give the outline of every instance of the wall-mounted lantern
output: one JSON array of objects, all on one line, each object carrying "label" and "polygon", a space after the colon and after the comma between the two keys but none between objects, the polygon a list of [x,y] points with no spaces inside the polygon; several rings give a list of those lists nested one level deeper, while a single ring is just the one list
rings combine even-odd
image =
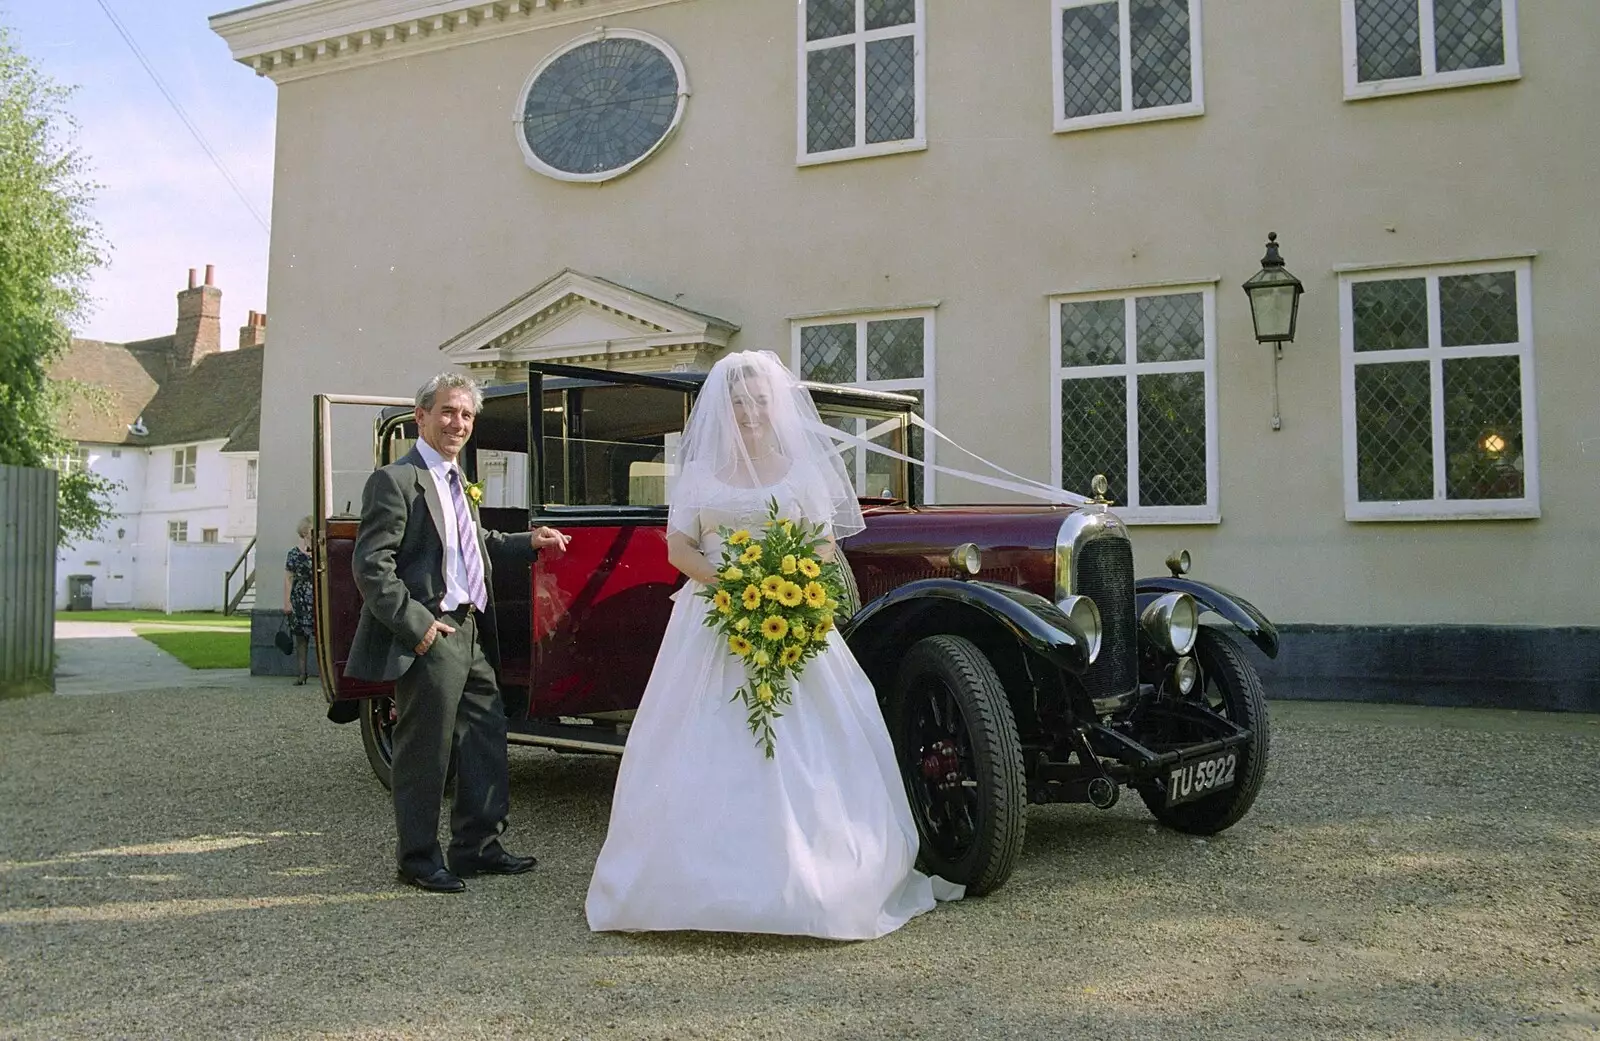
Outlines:
[{"label": "wall-mounted lantern", "polygon": [[1255,338],[1261,343],[1274,344],[1273,403],[1272,429],[1281,430],[1281,419],[1278,408],[1277,363],[1282,356],[1282,343],[1293,341],[1296,331],[1299,300],[1304,291],[1302,282],[1287,270],[1279,251],[1276,232],[1270,232],[1260,271],[1242,285],[1250,302]]}]

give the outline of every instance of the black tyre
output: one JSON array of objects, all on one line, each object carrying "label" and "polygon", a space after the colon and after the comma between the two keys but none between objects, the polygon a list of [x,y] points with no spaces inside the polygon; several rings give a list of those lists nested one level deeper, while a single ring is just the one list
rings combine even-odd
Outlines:
[{"label": "black tyre", "polygon": [[918,865],[924,871],[966,886],[970,895],[982,895],[1000,886],[1010,876],[1024,841],[1026,802],[1023,759],[1013,712],[996,670],[975,644],[961,637],[942,635],[921,639],[905,656],[893,681],[888,706],[889,725],[921,841]]},{"label": "black tyre", "polygon": [[377,778],[385,788],[392,789],[392,767],[394,716],[394,700],[390,697],[376,697],[363,700],[360,704],[360,724],[362,740],[369,762]]},{"label": "black tyre", "polygon": [[1167,826],[1188,834],[1209,835],[1225,830],[1241,819],[1253,804],[1265,778],[1270,749],[1270,729],[1262,682],[1236,642],[1229,636],[1212,628],[1202,628],[1195,649],[1201,675],[1195,696],[1214,711],[1252,732],[1252,740],[1240,748],[1233,787],[1192,802],[1166,808],[1164,791],[1154,786],[1141,786],[1140,795],[1154,816]]}]

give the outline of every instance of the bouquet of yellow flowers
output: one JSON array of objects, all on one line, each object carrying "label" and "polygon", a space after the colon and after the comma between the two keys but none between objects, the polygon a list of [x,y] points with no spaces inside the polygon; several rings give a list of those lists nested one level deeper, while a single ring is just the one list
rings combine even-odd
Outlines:
[{"label": "bouquet of yellow flowers", "polygon": [[697,594],[711,603],[704,623],[725,635],[729,651],[743,661],[747,679],[732,698],[742,700],[748,711],[748,725],[769,758],[773,758],[774,738],[772,723],[790,702],[790,681],[825,645],[843,589],[837,562],[820,558],[818,550],[827,543],[823,526],[782,518],[775,498],[769,503],[768,518],[757,534],[747,529],[718,528],[724,545],[718,580]]}]

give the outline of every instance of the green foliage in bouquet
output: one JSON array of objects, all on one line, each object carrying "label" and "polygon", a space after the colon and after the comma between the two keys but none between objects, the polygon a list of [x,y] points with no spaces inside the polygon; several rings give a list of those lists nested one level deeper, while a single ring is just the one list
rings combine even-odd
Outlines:
[{"label": "green foliage in bouquet", "polygon": [[775,498],[769,502],[768,519],[759,530],[719,528],[723,549],[718,581],[696,594],[711,603],[704,623],[725,636],[729,651],[740,659],[746,671],[746,681],[733,695],[747,707],[749,728],[769,759],[774,755],[773,722],[791,702],[791,683],[808,661],[824,648],[843,589],[838,564],[820,553],[829,543],[824,527],[782,517]]}]

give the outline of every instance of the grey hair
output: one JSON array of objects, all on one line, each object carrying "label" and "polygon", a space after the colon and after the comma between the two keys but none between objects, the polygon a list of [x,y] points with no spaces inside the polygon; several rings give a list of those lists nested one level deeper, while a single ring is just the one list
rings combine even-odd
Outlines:
[{"label": "grey hair", "polygon": [[296,527],[296,534],[301,537],[306,537],[312,532],[313,526],[313,519],[309,514],[300,520]]},{"label": "grey hair", "polygon": [[470,393],[474,412],[481,411],[483,399],[482,387],[473,379],[460,373],[447,371],[435,375],[427,380],[418,390],[415,397],[415,405],[430,412],[440,391],[466,390]]}]

